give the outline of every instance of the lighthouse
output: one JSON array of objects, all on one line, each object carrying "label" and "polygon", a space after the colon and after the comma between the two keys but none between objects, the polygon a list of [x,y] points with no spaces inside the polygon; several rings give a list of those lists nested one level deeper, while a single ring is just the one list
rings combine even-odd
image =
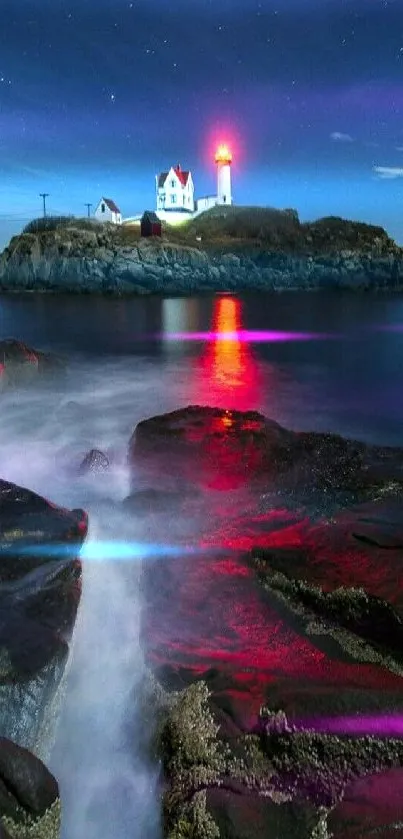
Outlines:
[{"label": "lighthouse", "polygon": [[215,155],[215,162],[217,166],[217,204],[222,205],[226,204],[231,206],[232,202],[231,185],[231,171],[232,155],[227,145],[224,144],[219,146]]}]

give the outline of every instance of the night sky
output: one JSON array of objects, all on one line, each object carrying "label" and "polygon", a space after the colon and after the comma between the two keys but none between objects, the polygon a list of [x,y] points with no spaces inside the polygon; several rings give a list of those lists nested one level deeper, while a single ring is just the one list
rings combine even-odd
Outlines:
[{"label": "night sky", "polygon": [[155,174],[178,163],[192,170],[197,196],[215,193],[214,147],[217,141],[228,141],[234,153],[233,190],[235,203],[297,208],[302,221],[333,214],[381,224],[403,244],[403,0],[191,0],[0,0],[0,247],[29,219],[41,214],[40,192],[49,192],[48,212],[84,215],[86,201],[95,205],[102,194],[117,201],[125,217],[155,206]]}]

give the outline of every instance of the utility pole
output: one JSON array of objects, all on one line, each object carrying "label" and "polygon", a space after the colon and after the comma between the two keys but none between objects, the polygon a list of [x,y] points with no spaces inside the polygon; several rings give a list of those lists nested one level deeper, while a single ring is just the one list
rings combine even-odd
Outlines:
[{"label": "utility pole", "polygon": [[90,216],[90,208],[92,207],[92,203],[86,203],[85,206],[87,207],[88,215],[88,219]]},{"label": "utility pole", "polygon": [[44,198],[43,199],[43,217],[46,217],[46,197],[50,196],[49,195],[48,193],[40,193],[40,197]]}]

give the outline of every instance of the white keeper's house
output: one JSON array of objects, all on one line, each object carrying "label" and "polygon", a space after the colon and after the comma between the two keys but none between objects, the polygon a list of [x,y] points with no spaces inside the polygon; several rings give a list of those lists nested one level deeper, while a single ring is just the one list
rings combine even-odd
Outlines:
[{"label": "white keeper's house", "polygon": [[160,212],[179,213],[189,215],[193,214],[195,209],[194,194],[194,184],[190,170],[182,170],[180,164],[169,169],[169,171],[163,172],[156,176],[156,208],[158,215]]}]

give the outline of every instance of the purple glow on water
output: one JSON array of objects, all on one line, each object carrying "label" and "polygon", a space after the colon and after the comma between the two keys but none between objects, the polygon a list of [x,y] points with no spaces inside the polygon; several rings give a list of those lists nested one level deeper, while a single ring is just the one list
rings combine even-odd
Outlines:
[{"label": "purple glow on water", "polygon": [[372,715],[360,714],[353,716],[343,716],[319,718],[298,721],[297,727],[313,730],[319,733],[363,736],[398,737],[403,737],[403,714],[390,714],[389,713]]},{"label": "purple glow on water", "polygon": [[261,331],[247,330],[238,330],[240,331],[198,332],[173,332],[164,333],[162,337],[166,340],[173,341],[231,341],[245,343],[270,343],[300,341],[321,340],[326,340],[340,336],[318,333],[291,332],[270,330]]},{"label": "purple glow on water", "polygon": [[377,331],[396,332],[403,332],[403,324],[401,323],[395,323],[397,324],[393,324],[381,325],[377,327],[376,326]]}]

